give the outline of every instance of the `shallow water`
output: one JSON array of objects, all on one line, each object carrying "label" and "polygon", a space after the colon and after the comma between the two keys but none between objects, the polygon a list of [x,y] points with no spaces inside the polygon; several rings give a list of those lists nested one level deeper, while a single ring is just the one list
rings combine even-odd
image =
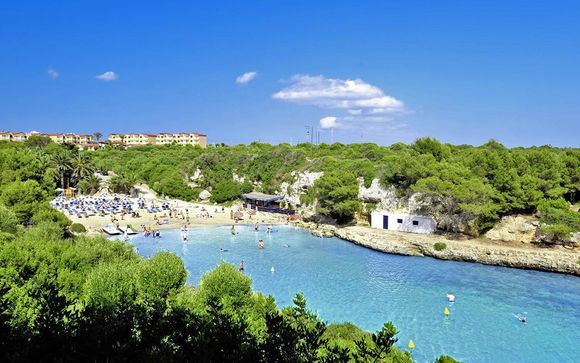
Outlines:
[{"label": "shallow water", "polygon": [[[419,362],[430,362],[437,356],[444,353],[466,362],[580,362],[580,278],[567,275],[416,257],[390,255],[364,248],[336,238],[321,239],[311,236],[308,231],[286,226],[275,226],[273,234],[266,234],[264,226],[256,233],[252,226],[236,226],[237,235],[232,237],[229,226],[218,227],[190,228],[188,243],[182,243],[179,230],[162,231],[162,239],[139,236],[132,237],[131,241],[142,256],[149,257],[160,251],[169,250],[182,257],[189,272],[188,283],[197,285],[203,273],[215,267],[222,260],[238,265],[242,258],[245,262],[245,273],[252,278],[254,289],[274,296],[279,306],[290,305],[296,292],[301,291],[305,294],[310,309],[317,312],[322,319],[331,322],[351,321],[367,330],[376,331],[387,321],[391,321],[400,329],[398,346],[405,348],[410,338],[416,343],[412,355]],[[528,323],[524,326],[513,316],[518,313],[527,313]],[[455,292],[456,302],[450,305],[445,298],[448,291]],[[265,250],[259,250],[256,243],[260,238],[265,241]],[[446,306],[451,312],[447,319],[442,313]],[[229,250],[221,253],[220,248]]]}]

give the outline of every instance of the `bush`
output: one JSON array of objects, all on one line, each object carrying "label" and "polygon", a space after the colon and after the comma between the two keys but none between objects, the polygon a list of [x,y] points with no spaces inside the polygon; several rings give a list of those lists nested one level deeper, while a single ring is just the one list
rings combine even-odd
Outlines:
[{"label": "bush", "polygon": [[82,233],[86,232],[86,229],[83,224],[78,223],[74,223],[70,226],[70,230],[75,233]]},{"label": "bush", "polygon": [[438,242],[434,244],[434,249],[437,251],[442,251],[446,249],[447,245],[445,243],[441,242]]},{"label": "bush", "polygon": [[237,199],[240,195],[242,190],[240,184],[232,180],[225,180],[220,182],[213,188],[211,197],[210,198],[211,202],[217,203],[221,203]]}]

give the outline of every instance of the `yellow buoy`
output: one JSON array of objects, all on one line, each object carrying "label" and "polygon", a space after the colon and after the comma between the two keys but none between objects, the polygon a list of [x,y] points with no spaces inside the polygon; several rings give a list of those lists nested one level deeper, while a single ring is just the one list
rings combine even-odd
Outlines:
[{"label": "yellow buoy", "polygon": [[450,312],[448,308],[446,307],[444,310],[444,315],[447,316],[451,313]]},{"label": "yellow buoy", "polygon": [[413,340],[410,340],[408,344],[408,348],[411,349],[415,348],[415,344],[414,344]]}]

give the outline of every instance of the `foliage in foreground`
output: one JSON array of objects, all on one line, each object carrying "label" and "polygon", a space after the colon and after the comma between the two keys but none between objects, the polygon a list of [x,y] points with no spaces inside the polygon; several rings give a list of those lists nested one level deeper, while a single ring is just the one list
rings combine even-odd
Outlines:
[{"label": "foliage in foreground", "polygon": [[[169,361],[182,360],[212,362],[392,362],[412,362],[410,355],[395,348],[397,329],[389,322],[376,334],[365,333],[353,325],[329,326],[307,309],[304,297],[298,293],[293,306],[279,310],[271,297],[252,291],[250,278],[239,272],[235,266],[224,263],[205,275],[197,288],[185,285],[186,271],[180,258],[168,252],[162,252],[149,259],[141,259],[127,243],[83,236],[64,238],[62,229],[55,223],[44,223],[26,230],[18,230],[15,216],[9,216],[8,221],[3,222],[1,231],[14,237],[0,241],[0,361],[117,361],[154,360]],[[0,211],[4,215],[8,215],[5,209]]]}]

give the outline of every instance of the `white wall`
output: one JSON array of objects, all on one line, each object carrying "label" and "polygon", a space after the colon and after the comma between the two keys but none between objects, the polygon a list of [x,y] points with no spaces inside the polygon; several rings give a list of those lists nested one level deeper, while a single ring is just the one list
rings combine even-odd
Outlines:
[{"label": "white wall", "polygon": [[[436,222],[431,216],[415,215],[400,213],[395,213],[383,211],[375,211],[371,213],[371,227],[374,228],[383,229],[383,216],[388,216],[388,230],[401,231],[407,232],[422,233],[428,234],[434,232],[436,229]],[[418,225],[413,225],[413,221],[418,222]],[[402,220],[402,223],[398,223],[398,220]]]}]

